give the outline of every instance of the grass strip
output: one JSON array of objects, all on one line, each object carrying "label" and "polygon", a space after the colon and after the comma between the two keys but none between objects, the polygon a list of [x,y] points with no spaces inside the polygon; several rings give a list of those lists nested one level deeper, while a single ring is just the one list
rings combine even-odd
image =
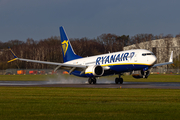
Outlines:
[{"label": "grass strip", "polygon": [[180,119],[180,90],[162,89],[108,89],[86,88],[52,88],[30,87],[0,87],[0,120],[7,120],[11,119],[15,120],[28,119],[51,119],[55,120],[64,119],[69,120],[73,119],[77,120],[82,119],[89,119],[93,120],[104,119],[115,120],[113,119],[138,120],[149,120],[164,119],[162,120],[171,119]]}]

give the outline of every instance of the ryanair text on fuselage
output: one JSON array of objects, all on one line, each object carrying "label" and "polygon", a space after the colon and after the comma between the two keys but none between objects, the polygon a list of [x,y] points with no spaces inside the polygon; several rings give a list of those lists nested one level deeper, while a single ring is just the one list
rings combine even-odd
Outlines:
[{"label": "ryanair text on fuselage", "polygon": [[136,52],[131,52],[130,55],[127,51],[127,53],[117,54],[105,56],[99,57],[97,57],[96,61],[96,65],[104,64],[116,62],[124,61],[128,60],[128,55],[130,59],[132,59],[135,53]]}]

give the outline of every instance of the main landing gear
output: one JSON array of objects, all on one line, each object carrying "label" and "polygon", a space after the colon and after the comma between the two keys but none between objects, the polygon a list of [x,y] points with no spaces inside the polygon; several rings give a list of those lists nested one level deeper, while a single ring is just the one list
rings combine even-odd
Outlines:
[{"label": "main landing gear", "polygon": [[[121,75],[123,74],[119,74],[119,78],[115,78],[115,83],[118,84],[118,83],[123,84],[123,78],[121,78]],[[94,77],[89,77],[88,82],[90,84],[96,84],[96,78]]]},{"label": "main landing gear", "polygon": [[119,78],[115,78],[115,83],[118,84],[118,83],[123,84],[123,78],[121,78],[121,75],[123,74],[119,74]]},{"label": "main landing gear", "polygon": [[91,77],[88,79],[88,83],[90,84],[94,83],[92,84],[96,84],[96,78],[95,77]]}]

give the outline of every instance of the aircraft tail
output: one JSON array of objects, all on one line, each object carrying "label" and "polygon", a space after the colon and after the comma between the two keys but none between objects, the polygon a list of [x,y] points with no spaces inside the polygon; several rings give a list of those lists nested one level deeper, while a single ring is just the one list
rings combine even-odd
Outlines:
[{"label": "aircraft tail", "polygon": [[80,58],[83,58],[79,56],[75,54],[75,53],[71,45],[67,36],[63,27],[62,26],[59,28],[60,32],[61,44],[63,57],[63,61],[65,62]]}]

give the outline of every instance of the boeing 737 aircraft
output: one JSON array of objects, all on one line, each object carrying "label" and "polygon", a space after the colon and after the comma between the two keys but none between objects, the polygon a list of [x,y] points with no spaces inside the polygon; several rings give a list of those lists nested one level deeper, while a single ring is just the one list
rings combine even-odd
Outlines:
[{"label": "boeing 737 aircraft", "polygon": [[128,72],[132,73],[134,71],[140,71],[140,75],[132,76],[135,78],[147,78],[150,74],[149,70],[153,67],[171,64],[173,63],[173,52],[172,50],[171,55],[169,60],[170,61],[165,63],[155,64],[155,63],[157,59],[156,57],[151,51],[143,49],[136,49],[130,50],[111,53],[99,55],[88,57],[83,58],[75,54],[68,38],[63,27],[62,26],[58,29],[60,29],[60,37],[61,37],[63,57],[64,63],[60,63],[43,61],[34,60],[19,58],[15,55],[11,49],[9,48],[14,57],[14,59],[7,62],[10,62],[16,60],[46,64],[54,65],[57,66],[54,71],[58,69],[64,69],[70,73],[68,74],[72,74],[76,76],[89,78],[88,81],[89,84],[96,84],[96,78],[98,77],[118,74],[119,76],[120,77],[114,79],[116,84],[120,83],[121,84],[123,83],[123,79],[121,76],[124,72]]}]

